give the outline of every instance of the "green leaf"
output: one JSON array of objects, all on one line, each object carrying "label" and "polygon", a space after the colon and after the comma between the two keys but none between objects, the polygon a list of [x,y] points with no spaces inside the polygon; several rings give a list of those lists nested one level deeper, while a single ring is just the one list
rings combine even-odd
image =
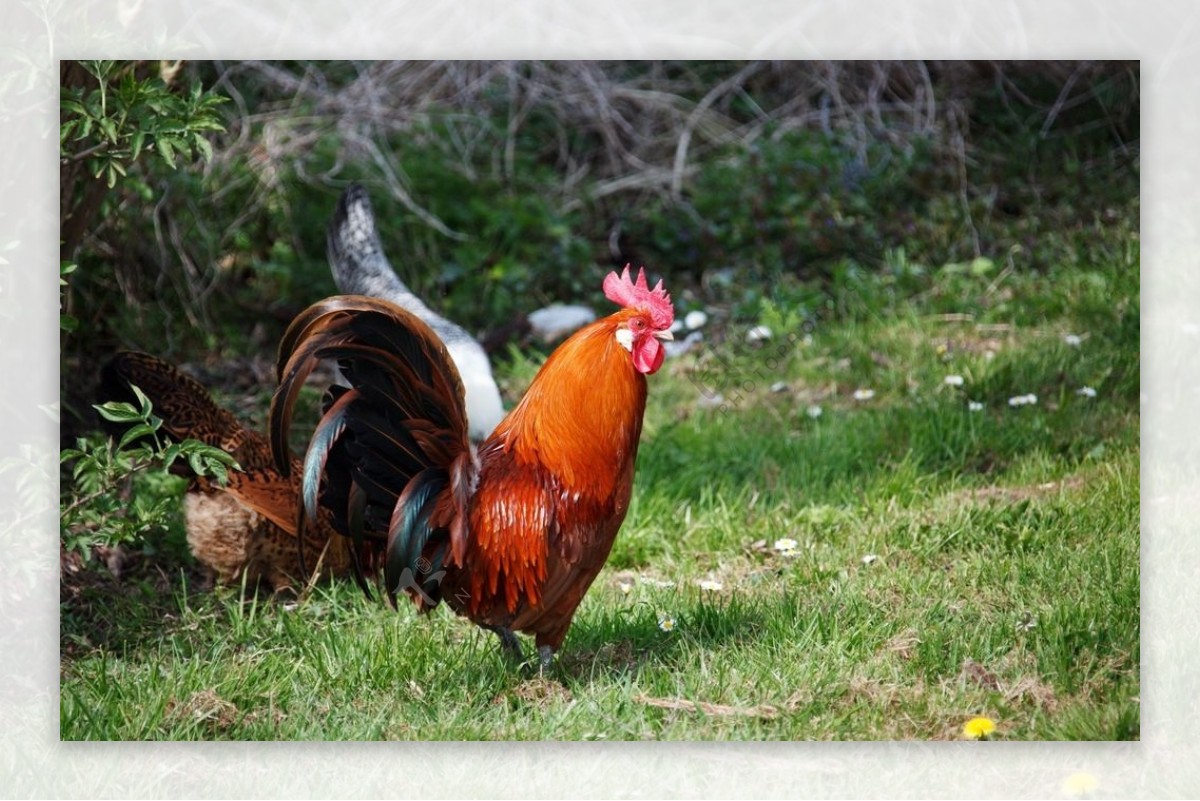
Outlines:
[{"label": "green leaf", "polygon": [[104,419],[117,423],[143,421],[143,415],[132,405],[125,402],[111,401],[104,404],[92,405]]},{"label": "green leaf", "polygon": [[228,482],[228,472],[224,465],[219,462],[214,460],[209,462],[207,466],[207,472],[213,476],[217,480],[220,485],[225,486]]},{"label": "green leaf", "polygon": [[172,146],[166,138],[162,138],[155,141],[155,146],[159,154],[171,169],[175,169],[175,155]]},{"label": "green leaf", "polygon": [[203,135],[196,134],[193,139],[196,147],[200,154],[206,162],[211,162],[213,155],[213,150],[211,145]]},{"label": "green leaf", "polygon": [[105,137],[111,142],[115,144],[118,139],[117,131],[115,122],[110,117],[104,117],[97,121],[97,123]]},{"label": "green leaf", "polygon": [[130,144],[130,161],[136,160],[142,149],[146,133],[143,129],[139,128],[132,133]]},{"label": "green leaf", "polygon": [[118,444],[118,449],[124,449],[126,445],[142,436],[153,434],[154,427],[145,423],[133,426],[125,432]]},{"label": "green leaf", "polygon": [[67,99],[62,99],[60,102],[60,108],[62,112],[67,112],[83,116],[87,116],[87,112],[83,104],[75,100]]},{"label": "green leaf", "polygon": [[66,121],[60,128],[60,146],[66,142],[72,132],[78,127],[79,121],[78,119]]},{"label": "green leaf", "polygon": [[163,450],[162,459],[164,468],[169,468],[179,457],[183,451],[182,446],[178,443],[172,443]]},{"label": "green leaf", "polygon": [[[137,385],[130,385],[139,404],[141,419],[149,421],[153,407],[151,402],[147,395]],[[155,429],[159,428],[156,424]]]}]

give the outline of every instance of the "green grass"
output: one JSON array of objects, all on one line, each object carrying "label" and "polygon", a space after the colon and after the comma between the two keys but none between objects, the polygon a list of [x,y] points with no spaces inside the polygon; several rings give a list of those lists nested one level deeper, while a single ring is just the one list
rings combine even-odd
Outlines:
[{"label": "green grass", "polygon": [[[63,605],[61,727],[63,739],[957,739],[966,720],[982,714],[997,722],[996,739],[1135,739],[1139,737],[1139,623],[1138,255],[1135,205],[1122,225],[1068,232],[1078,257],[1050,271],[915,269],[841,285],[817,315],[778,314],[811,295],[809,288],[780,285],[768,320],[776,336],[763,348],[744,346],[744,327],[729,325],[725,341],[673,362],[653,378],[630,513],[606,567],[581,606],[553,674],[543,681],[507,668],[494,638],[442,609],[429,617],[368,602],[349,581],[318,587],[298,605],[244,597],[235,588],[200,593],[176,576],[87,589],[84,603]],[[538,362],[519,357],[506,369],[506,382],[519,392]],[[1014,408],[1008,399],[1035,393],[1038,403]],[[773,548],[784,537],[797,542],[790,555]],[[854,390],[870,388],[875,396],[856,401]]]}]

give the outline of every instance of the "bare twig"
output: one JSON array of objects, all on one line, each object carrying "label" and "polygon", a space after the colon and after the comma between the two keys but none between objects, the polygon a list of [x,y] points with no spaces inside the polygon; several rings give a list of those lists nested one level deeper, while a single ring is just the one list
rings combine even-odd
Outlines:
[{"label": "bare twig", "polygon": [[688,149],[693,132],[705,111],[719,98],[739,86],[760,68],[762,62],[752,62],[741,69],[731,77],[719,83],[708,92],[691,112],[680,134],[675,151],[670,189],[672,197],[677,201],[681,200],[682,185]]}]

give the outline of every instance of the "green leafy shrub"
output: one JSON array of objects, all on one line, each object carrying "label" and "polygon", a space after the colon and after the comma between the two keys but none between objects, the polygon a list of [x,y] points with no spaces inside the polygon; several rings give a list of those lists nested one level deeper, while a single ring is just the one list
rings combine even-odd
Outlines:
[{"label": "green leafy shrub", "polygon": [[121,489],[136,475],[157,466],[159,477],[166,476],[175,462],[184,462],[194,475],[211,477],[223,484],[227,481],[229,468],[239,468],[231,455],[197,440],[169,441],[159,434],[163,421],[153,413],[151,402],[138,388],[133,387],[140,405],[112,401],[95,407],[103,419],[127,427],[116,444],[109,438],[78,438],[75,448],[63,449],[60,454],[61,465],[71,466],[70,479],[60,501],[60,529],[63,547],[67,550],[79,552],[86,560],[97,546],[109,547],[139,541],[149,534],[167,529],[177,510],[177,498],[159,488],[153,492],[132,492],[129,500],[124,499]]}]

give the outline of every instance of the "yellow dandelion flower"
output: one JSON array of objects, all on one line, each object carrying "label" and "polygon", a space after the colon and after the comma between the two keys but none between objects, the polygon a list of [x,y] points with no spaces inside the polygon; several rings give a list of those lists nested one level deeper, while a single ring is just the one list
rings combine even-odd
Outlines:
[{"label": "yellow dandelion flower", "polygon": [[1077,772],[1067,777],[1063,782],[1062,788],[1065,794],[1076,796],[1081,796],[1096,790],[1099,785],[1098,779],[1092,774],[1084,772]]},{"label": "yellow dandelion flower", "polygon": [[994,721],[986,717],[977,717],[968,721],[963,728],[963,738],[972,740],[985,739],[996,731],[996,725]]}]

